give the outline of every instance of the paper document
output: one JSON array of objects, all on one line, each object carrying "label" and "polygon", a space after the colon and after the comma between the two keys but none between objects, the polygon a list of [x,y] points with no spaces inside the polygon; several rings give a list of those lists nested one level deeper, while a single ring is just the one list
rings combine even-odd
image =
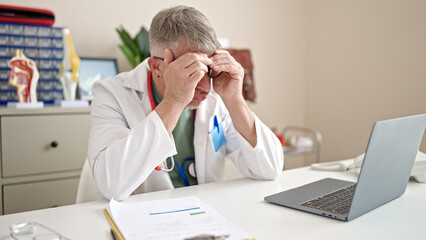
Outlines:
[{"label": "paper document", "polygon": [[225,239],[233,240],[252,239],[249,235],[227,220],[221,215],[194,196],[189,197],[151,201],[132,203],[121,203],[111,199],[107,210],[118,228],[126,240],[136,239],[141,240],[150,239],[154,240],[171,239],[177,239],[181,240],[201,235],[230,236]]}]

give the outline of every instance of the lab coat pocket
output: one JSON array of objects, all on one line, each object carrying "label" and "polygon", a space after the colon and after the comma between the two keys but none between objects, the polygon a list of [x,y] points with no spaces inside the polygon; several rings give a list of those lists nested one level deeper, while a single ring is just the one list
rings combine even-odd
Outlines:
[{"label": "lab coat pocket", "polygon": [[226,139],[224,134],[224,130],[222,124],[223,123],[218,123],[217,116],[214,116],[214,124],[213,128],[209,133],[209,135],[211,139],[211,141],[215,150],[215,152],[218,152],[219,149],[226,144]]}]

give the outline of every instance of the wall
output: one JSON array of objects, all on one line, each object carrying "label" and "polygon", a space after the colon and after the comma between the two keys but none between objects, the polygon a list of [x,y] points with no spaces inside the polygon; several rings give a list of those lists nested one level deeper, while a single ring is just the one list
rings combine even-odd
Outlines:
[{"label": "wall", "polygon": [[[323,0],[321,1],[309,1],[307,9],[307,31],[306,124],[320,130],[323,134],[324,141],[323,156],[325,160],[335,160],[353,157],[365,151],[372,126],[374,121],[426,112],[426,29],[423,25],[426,21],[426,1],[372,0]],[[421,150],[426,152],[426,139],[424,139]]]},{"label": "wall", "polygon": [[[39,7],[53,10],[56,15],[56,26],[69,26],[78,53],[82,56],[118,58],[120,71],[128,70],[129,66],[118,48],[119,39],[114,29],[122,24],[134,35],[142,25],[149,27],[152,18],[156,12],[171,5],[184,4],[194,6],[206,14],[220,37],[227,37],[234,48],[250,48],[255,66],[255,78],[258,97],[256,103],[250,105],[254,112],[269,126],[275,126],[280,129],[288,125],[308,126],[321,130],[324,139],[323,159],[327,161],[353,157],[364,152],[373,122],[378,120],[426,112],[426,66],[426,29],[423,25],[426,21],[426,0],[396,0],[266,0],[262,1],[250,0],[217,1],[197,0],[178,1],[174,0],[153,1],[139,0],[123,0],[118,2],[113,0],[69,1],[45,0],[2,0],[3,4]],[[421,149],[426,152],[426,139]]]},{"label": "wall", "polygon": [[[168,0],[161,1],[129,0],[116,1],[110,0],[76,0],[72,1],[40,0],[29,1],[21,0],[3,0],[3,4],[44,8],[52,10],[56,16],[55,26],[69,26],[77,52],[80,56],[95,57],[114,57],[118,59],[120,71],[125,71],[131,68],[118,48],[119,38],[115,31],[116,27],[122,25],[133,35],[137,33],[142,25],[148,28],[154,15],[160,10],[170,6],[182,4],[193,6],[200,10],[209,18],[219,37],[229,38],[231,48],[251,48],[254,65],[255,82],[257,91],[257,102],[250,105],[254,112],[269,126],[275,126],[281,129],[289,123],[304,125],[304,70],[305,28],[304,1],[293,0],[289,1],[221,0],[214,1],[200,0],[176,1]],[[272,109],[279,103],[279,110]]]}]

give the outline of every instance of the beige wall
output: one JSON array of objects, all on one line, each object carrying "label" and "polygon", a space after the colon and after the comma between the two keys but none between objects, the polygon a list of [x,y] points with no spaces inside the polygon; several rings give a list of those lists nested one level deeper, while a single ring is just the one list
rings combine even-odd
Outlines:
[{"label": "beige wall", "polygon": [[[304,0],[280,1],[268,0],[264,1],[248,0],[190,0],[186,1],[166,0],[155,1],[133,0],[76,0],[72,1],[40,0],[29,1],[25,0],[3,0],[4,4],[38,7],[51,9],[56,15],[55,26],[69,26],[77,52],[80,56],[101,57],[116,57],[119,61],[119,67],[120,71],[129,70],[129,66],[118,48],[119,38],[115,31],[116,27],[122,25],[134,35],[142,25],[148,28],[154,15],[160,10],[167,7],[180,4],[193,6],[200,10],[209,18],[219,37],[228,38],[231,42],[230,46],[236,48],[248,48],[252,50],[252,55],[255,67],[255,81],[258,97],[256,103],[250,105],[256,114],[269,126],[275,126],[281,129],[286,125],[290,123],[304,124],[304,85],[305,29]],[[278,102],[280,106],[277,111],[271,111],[272,106],[276,106]]]},{"label": "beige wall", "polygon": [[[324,142],[323,155],[325,160],[335,160],[353,157],[365,151],[371,129],[374,121],[413,114],[426,113],[426,26],[426,1],[370,0],[323,0],[321,1],[309,1],[307,12],[307,62],[306,115],[307,125],[319,129],[323,134]],[[426,151],[426,139],[423,139],[422,151]]]},{"label": "beige wall", "polygon": [[[183,4],[194,6],[207,15],[220,37],[228,38],[233,48],[251,48],[255,69],[255,79],[258,96],[257,102],[250,107],[269,126],[275,126],[281,129],[287,125],[311,126],[320,130],[324,138],[323,160],[334,160],[352,157],[364,151],[373,122],[377,120],[426,112],[426,29],[423,25],[426,21],[426,1],[366,0],[262,0],[189,0],[185,1],[101,0],[80,0],[68,1],[46,0],[2,0],[4,4],[39,7],[53,10],[56,15],[56,26],[69,26],[79,56],[95,57],[117,57],[120,70],[128,70],[129,66],[118,48],[119,39],[114,29],[122,24],[134,35],[142,25],[149,27],[152,16],[161,9],[172,5]],[[426,143],[421,150],[426,151]]]}]

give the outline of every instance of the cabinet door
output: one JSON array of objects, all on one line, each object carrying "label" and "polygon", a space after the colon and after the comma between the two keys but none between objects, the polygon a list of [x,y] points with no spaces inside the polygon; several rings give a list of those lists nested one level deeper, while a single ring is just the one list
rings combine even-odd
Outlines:
[{"label": "cabinet door", "polygon": [[8,214],[39,209],[74,204],[75,202],[77,189],[79,181],[79,178],[72,178],[70,179],[63,179],[29,183],[5,185],[3,187],[3,207],[4,205],[3,213]]},{"label": "cabinet door", "polygon": [[90,116],[87,114],[77,114],[67,115],[22,116],[6,116],[1,118],[1,137],[2,141],[1,145],[2,153],[2,176],[7,177],[20,176],[32,174],[46,173],[62,171],[77,170],[81,169],[87,154],[87,147],[90,124]]}]

